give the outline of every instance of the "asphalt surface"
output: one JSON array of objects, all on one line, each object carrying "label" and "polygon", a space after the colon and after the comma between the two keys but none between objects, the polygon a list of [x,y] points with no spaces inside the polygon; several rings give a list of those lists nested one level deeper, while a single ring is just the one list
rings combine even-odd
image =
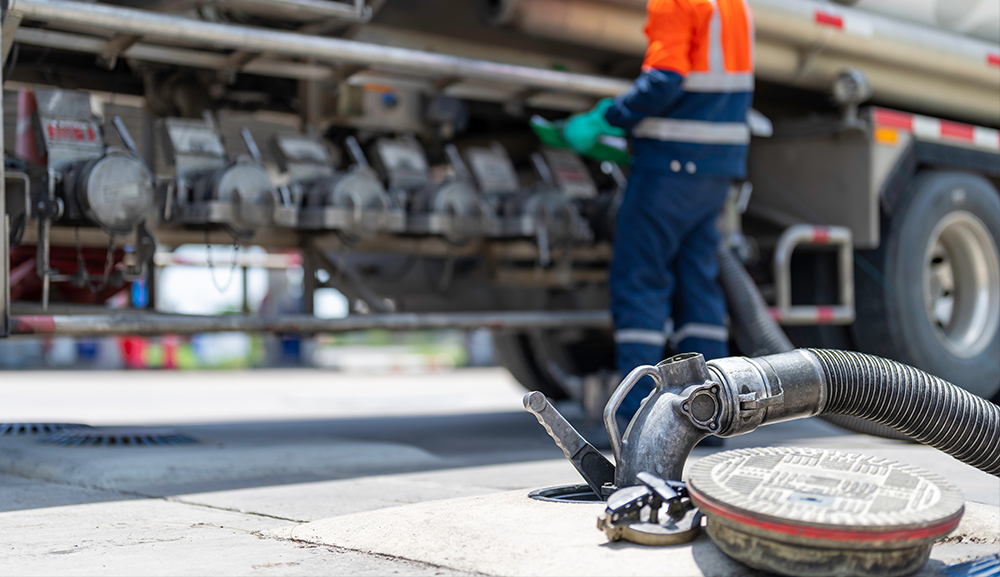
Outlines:
[{"label": "asphalt surface", "polygon": [[[37,435],[0,436],[0,525],[6,538],[0,546],[0,575],[259,575],[364,574],[435,575],[532,572],[472,555],[460,563],[447,554],[422,554],[414,535],[425,509],[461,516],[467,499],[497,499],[496,512],[531,488],[579,482],[578,476],[534,419],[521,408],[522,390],[503,369],[473,369],[422,375],[368,375],[306,370],[183,373],[167,372],[0,372],[0,422],[70,422],[101,426],[166,426],[199,442],[173,447],[72,447],[42,444]],[[891,458],[930,469],[959,486],[968,501],[1000,506],[1000,481],[926,447],[851,435],[815,419],[775,425],[727,442],[726,448],[782,444],[844,449]],[[356,541],[373,523],[412,518],[417,525],[393,525],[394,534],[375,532],[376,547]],[[949,560],[1000,549],[1000,540],[968,544]],[[340,537],[338,531],[356,528],[355,538]],[[696,449],[694,458],[714,449]],[[316,538],[297,538],[308,531]],[[451,549],[464,547],[457,538]]]}]

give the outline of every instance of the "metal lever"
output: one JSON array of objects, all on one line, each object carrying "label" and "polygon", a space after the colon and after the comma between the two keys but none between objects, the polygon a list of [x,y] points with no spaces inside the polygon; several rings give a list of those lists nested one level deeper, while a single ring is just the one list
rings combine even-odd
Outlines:
[{"label": "metal lever", "polygon": [[450,164],[459,179],[474,185],[474,180],[468,168],[463,160],[457,147],[453,144],[449,144],[445,146],[444,150]]},{"label": "metal lever", "polygon": [[211,110],[204,110],[202,113],[202,118],[208,128],[214,132],[219,132],[219,128],[214,115]]},{"label": "metal lever", "polygon": [[531,154],[531,160],[539,176],[546,185],[555,187],[557,185],[556,180],[550,168],[541,153],[536,152]]},{"label": "metal lever", "polygon": [[369,169],[370,166],[358,141],[355,136],[352,135],[345,138],[345,145],[349,155],[357,166],[364,169]]},{"label": "metal lever", "polygon": [[135,143],[120,116],[114,116],[112,123],[121,141],[130,154],[137,159],[143,160]]},{"label": "metal lever", "polygon": [[251,157],[256,164],[261,165],[263,164],[262,155],[251,133],[247,127],[242,127],[240,133],[243,141]]},{"label": "metal lever", "polygon": [[606,496],[603,491],[605,485],[613,486],[616,467],[581,436],[565,418],[553,407],[542,393],[535,391],[525,395],[523,402],[526,409],[534,415],[595,493],[602,498]]}]

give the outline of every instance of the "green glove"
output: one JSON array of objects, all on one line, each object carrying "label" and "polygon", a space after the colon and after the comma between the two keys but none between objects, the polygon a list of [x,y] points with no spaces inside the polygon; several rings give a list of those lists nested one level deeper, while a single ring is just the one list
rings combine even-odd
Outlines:
[{"label": "green glove", "polygon": [[597,138],[603,135],[616,136],[625,136],[625,131],[609,124],[605,118],[605,114],[614,103],[613,99],[607,98],[600,101],[591,111],[575,115],[570,118],[563,129],[563,136],[569,145],[579,153],[585,154],[597,144]]}]

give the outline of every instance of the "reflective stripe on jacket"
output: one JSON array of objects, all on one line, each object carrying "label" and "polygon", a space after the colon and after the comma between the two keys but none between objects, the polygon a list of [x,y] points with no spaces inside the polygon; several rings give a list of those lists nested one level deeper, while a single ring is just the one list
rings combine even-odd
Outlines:
[{"label": "reflective stripe on jacket", "polygon": [[751,12],[745,0],[650,0],[647,5],[648,19],[645,31],[649,42],[642,73],[630,90],[618,97],[605,116],[609,123],[632,131],[635,164],[647,169],[706,173],[741,177],[745,175],[746,149],[750,136],[745,119],[752,102],[753,85],[753,44],[754,30]]}]

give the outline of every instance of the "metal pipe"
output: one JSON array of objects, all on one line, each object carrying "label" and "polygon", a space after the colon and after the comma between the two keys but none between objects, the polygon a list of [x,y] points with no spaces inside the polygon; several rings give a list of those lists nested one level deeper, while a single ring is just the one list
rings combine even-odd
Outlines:
[{"label": "metal pipe", "polygon": [[[771,311],[771,315],[782,324],[789,325],[837,324],[844,325],[853,323],[856,317],[853,272],[854,262],[852,236],[850,228],[833,226],[825,227],[800,224],[787,228],[780,236],[774,252],[773,269],[776,291],[776,306]],[[792,298],[791,263],[793,253],[799,245],[817,245],[836,246],[838,253],[838,304],[830,306],[793,305]]]},{"label": "metal pipe", "polygon": [[[144,61],[178,65],[217,70],[223,70],[232,66],[227,55],[216,52],[169,47],[137,42],[123,51],[119,57]],[[34,28],[19,28],[14,35],[17,43],[96,54],[101,54],[107,41],[98,37]],[[266,76],[318,80],[329,78],[334,70],[329,66],[320,66],[260,57],[252,60],[241,67],[242,72]]]},{"label": "metal pipe", "polygon": [[[9,253],[10,221],[6,211],[5,165],[0,162],[0,338],[6,337],[9,332],[10,300],[10,274]],[[2,105],[0,108],[0,153],[4,152],[3,115]],[[0,27],[0,46],[5,45],[4,31]],[[3,86],[3,66],[0,62],[0,86]],[[25,207],[27,211],[30,207],[30,203],[26,203]],[[0,155],[6,157],[5,153]]]},{"label": "metal pipe", "polygon": [[218,4],[224,7],[229,7],[254,14],[310,20],[335,18],[360,22],[367,22],[371,17],[371,9],[365,5],[365,0],[353,0],[349,2],[343,2],[327,0],[224,0]]},{"label": "metal pipe", "polygon": [[99,4],[87,4],[63,0],[14,0],[10,9],[26,19],[77,26],[82,26],[142,36],[154,36],[159,40],[229,50],[247,50],[257,54],[265,52],[299,58],[309,57],[368,66],[380,66],[420,73],[516,84],[537,88],[586,94],[594,96],[613,96],[628,88],[629,82],[618,79],[571,73],[364,43],[336,38],[308,36],[303,34],[243,26],[206,22],[172,15]]},{"label": "metal pipe", "polygon": [[10,220],[5,207],[5,192],[3,188],[3,167],[0,165],[0,249],[2,253],[0,257],[0,338],[7,337],[9,333],[10,318],[10,273],[9,250],[8,244],[9,240]]},{"label": "metal pipe", "polygon": [[233,316],[193,316],[135,313],[99,315],[20,315],[11,317],[11,335],[34,335],[91,336],[124,334],[147,335],[208,333],[218,332],[339,333],[377,329],[399,331],[487,328],[495,330],[558,329],[575,328],[609,328],[611,324],[610,312],[602,310],[588,311],[554,311],[435,313],[398,313],[367,315],[354,315],[338,319],[322,319],[307,315],[284,315],[273,317]]},{"label": "metal pipe", "polygon": [[[875,91],[875,99],[899,106],[912,106],[995,125],[1000,114],[1000,101],[996,97],[1000,79],[990,61],[1000,49],[993,43],[840,6],[800,0],[751,0],[757,33],[755,57],[757,77],[770,81],[824,91],[847,66],[864,70]],[[639,56],[645,52],[643,2],[596,0],[484,0],[484,12],[494,23],[510,25],[532,35],[588,45]],[[840,29],[817,23],[816,11],[831,12],[846,23]],[[955,91],[956,81],[962,89]]]},{"label": "metal pipe", "polygon": [[55,192],[56,173],[53,168],[47,167],[47,196],[48,202],[45,206],[44,213],[38,216],[38,238],[36,262],[37,274],[42,278],[42,309],[46,310],[48,306],[53,272],[50,266],[50,246],[51,216],[49,208],[56,201]]}]

